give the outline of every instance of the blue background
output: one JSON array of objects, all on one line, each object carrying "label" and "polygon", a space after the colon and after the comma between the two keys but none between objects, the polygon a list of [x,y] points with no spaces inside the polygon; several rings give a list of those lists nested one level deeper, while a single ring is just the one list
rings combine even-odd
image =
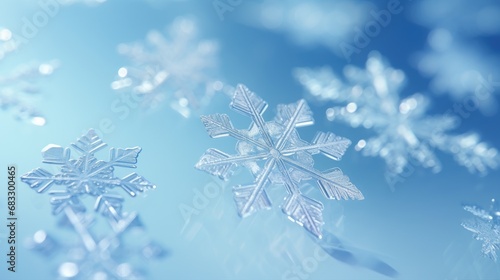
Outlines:
[{"label": "blue background", "polygon": [[[390,279],[365,268],[350,266],[330,258],[324,260],[314,259],[317,248],[301,228],[287,221],[278,208],[283,192],[273,192],[274,209],[242,220],[237,215],[232,200],[230,185],[244,182],[251,177],[243,170],[226,185],[195,169],[194,165],[207,148],[214,147],[230,153],[234,151],[234,140],[213,140],[208,137],[198,117],[186,119],[167,107],[151,113],[135,110],[123,121],[109,108],[118,95],[109,88],[118,68],[129,62],[115,51],[119,43],[142,40],[150,29],[162,30],[178,16],[193,15],[200,25],[200,38],[216,38],[220,44],[220,69],[225,81],[231,84],[243,83],[270,103],[266,118],[272,118],[277,104],[294,102],[304,96],[304,89],[292,78],[293,67],[312,67],[328,65],[338,71],[346,64],[345,60],[332,54],[328,48],[319,46],[304,47],[296,45],[285,35],[239,24],[237,12],[245,9],[245,1],[221,21],[210,1],[165,2],[111,1],[97,7],[75,5],[63,7],[29,42],[0,62],[0,75],[25,62],[58,59],[62,65],[55,74],[40,83],[44,93],[38,104],[48,120],[47,125],[40,127],[14,121],[8,113],[0,112],[0,167],[5,169],[8,164],[17,164],[19,176],[42,164],[40,150],[51,143],[67,146],[89,128],[97,128],[101,119],[110,118],[115,126],[114,131],[102,137],[112,147],[142,146],[137,172],[159,186],[145,196],[127,200],[125,208],[140,212],[149,236],[165,245],[170,251],[169,258],[150,262],[147,267],[151,279],[287,279],[287,273],[297,266],[312,265],[307,279]],[[497,169],[485,177],[471,175],[453,161],[450,155],[437,153],[445,168],[438,174],[419,168],[392,190],[384,178],[385,166],[381,159],[364,157],[351,147],[340,162],[318,160],[316,167],[323,170],[339,166],[365,195],[364,201],[323,201],[325,205],[326,227],[354,247],[369,252],[393,266],[399,273],[399,279],[500,279],[500,265],[480,255],[480,242],[472,239],[472,234],[461,227],[460,223],[471,216],[461,208],[461,202],[473,202],[487,207],[491,198],[500,199],[500,173]],[[405,15],[394,18],[392,23],[359,54],[353,56],[352,63],[362,67],[370,50],[378,50],[397,68],[404,70],[410,79],[403,96],[426,89],[429,81],[423,78],[410,66],[409,57],[415,52],[424,48],[428,29],[410,23]],[[56,219],[51,215],[48,196],[38,194],[18,181],[18,241],[27,240],[40,228],[57,234]],[[0,269],[0,279],[54,279],[54,271],[58,263],[41,257],[19,245],[17,273],[9,273],[3,260]],[[310,101],[316,120],[315,126],[299,129],[302,139],[311,140],[316,131],[330,131],[356,142],[362,137],[359,131],[342,124],[327,122],[324,112],[328,105]],[[31,16],[40,9],[34,1],[9,1],[0,3],[0,24],[19,34],[23,24],[22,18]],[[499,114],[487,118],[476,112],[462,122],[458,132],[477,131],[491,145],[499,148]],[[208,199],[208,203],[187,222],[179,211],[183,204],[192,206],[197,191],[203,192],[208,183],[220,186],[220,194]],[[235,126],[243,128],[250,122],[228,109],[229,99],[221,95],[214,98],[204,113],[226,112],[235,119]],[[454,104],[449,98],[432,96],[434,103],[431,113],[445,112]],[[498,38],[487,38],[482,43],[492,51],[498,51]],[[3,225],[0,231],[0,255],[5,256],[6,233]],[[6,216],[6,199],[0,199],[0,218]],[[6,182],[6,174],[0,174],[0,182]],[[319,198],[319,191],[312,194]]]}]

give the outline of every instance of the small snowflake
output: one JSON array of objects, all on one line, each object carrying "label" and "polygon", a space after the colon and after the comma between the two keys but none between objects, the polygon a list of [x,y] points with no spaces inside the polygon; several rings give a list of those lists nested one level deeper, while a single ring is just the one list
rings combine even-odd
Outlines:
[{"label": "small snowflake", "polygon": [[493,198],[489,211],[475,205],[464,205],[464,210],[465,210],[471,213],[476,217],[472,220],[466,221],[461,224],[466,229],[472,232],[475,239],[483,242],[482,248],[482,252],[495,262],[498,258],[497,251],[500,251],[500,208],[497,202]]},{"label": "small snowflake", "polygon": [[405,81],[405,75],[401,70],[393,69],[384,62],[378,53],[372,52],[367,60],[366,69],[360,69],[354,66],[347,66],[344,71],[346,78],[345,82],[335,76],[329,68],[324,68],[319,70],[303,69],[296,69],[295,74],[300,83],[304,85],[311,95],[320,100],[327,100],[346,105],[328,109],[326,113],[329,120],[338,120],[346,123],[354,127],[362,126],[367,129],[373,130],[377,135],[366,140],[362,139],[357,144],[355,148],[363,151],[365,155],[382,157],[387,163],[389,171],[394,174],[401,174],[410,165],[421,165],[436,172],[441,171],[441,165],[433,150],[439,150],[453,154],[456,161],[467,168],[471,173],[478,172],[485,175],[490,169],[496,169],[500,163],[500,157],[497,150],[480,141],[478,134],[474,133],[468,133],[457,135],[448,132],[458,127],[459,118],[452,114],[432,116],[426,114],[430,103],[429,99],[423,95],[418,93],[403,99],[399,96]]},{"label": "small snowflake", "polygon": [[194,20],[186,18],[177,18],[168,29],[167,39],[159,31],[152,31],[147,35],[146,42],[119,45],[118,52],[131,60],[132,65],[121,67],[118,71],[118,78],[111,85],[112,89],[119,90],[121,94],[134,94],[146,109],[155,108],[165,101],[169,102],[171,107],[185,117],[189,117],[193,111],[200,108],[210,100],[215,93],[224,92],[229,88],[213,76],[217,71],[217,60],[218,46],[216,42],[211,40],[196,40],[197,26]]},{"label": "small snowflake", "polygon": [[222,179],[227,180],[236,166],[243,166],[250,170],[255,177],[254,183],[249,185],[242,185],[234,187],[233,192],[239,215],[245,217],[259,210],[271,208],[271,202],[265,190],[266,186],[273,184],[283,184],[288,194],[281,208],[288,218],[302,226],[316,236],[321,238],[322,216],[323,205],[319,202],[303,195],[299,189],[301,181],[310,180],[316,181],[325,197],[329,199],[363,199],[363,195],[338,168],[322,172],[313,168],[313,155],[320,153],[334,160],[340,160],[345,151],[350,144],[349,140],[330,133],[319,132],[311,144],[300,139],[296,128],[313,124],[314,120],[310,109],[304,100],[288,105],[279,105],[277,115],[273,121],[265,122],[262,116],[268,106],[266,102],[243,85],[238,85],[230,107],[236,111],[251,118],[253,122],[248,130],[237,130],[233,126],[227,114],[217,114],[200,117],[210,137],[215,138],[229,136],[239,140],[236,147],[237,155],[230,155],[215,149],[208,149],[195,166],[199,169],[205,171]]},{"label": "small snowflake", "polygon": [[[143,228],[135,212],[129,213],[122,212],[123,197],[110,191],[116,188],[121,188],[131,196],[157,187],[140,175],[132,173],[122,178],[116,177],[114,173],[116,167],[135,168],[141,148],[137,147],[122,149],[110,148],[110,161],[97,160],[95,153],[103,149],[106,145],[97,135],[94,130],[90,130],[71,146],[81,154],[77,159],[71,159],[71,149],[52,144],[47,146],[42,150],[43,162],[61,166],[61,172],[54,175],[42,168],[37,168],[21,176],[21,180],[40,193],[49,191],[54,216],[63,213],[61,224],[68,225],[78,234],[80,241],[75,249],[67,250],[67,256],[70,260],[61,264],[58,272],[60,277],[64,279],[86,279],[90,277],[105,276],[115,279],[137,279],[141,278],[132,269],[129,263],[121,262],[125,256],[124,251],[127,245],[122,239],[122,235],[134,228]],[[45,231],[40,231],[35,234],[32,243],[32,248],[49,256],[58,250],[58,242],[48,237]],[[96,227],[97,218],[87,212],[89,197],[95,213],[103,217],[108,230],[103,233],[92,233],[91,227]],[[163,255],[161,248],[150,243],[140,248],[144,256],[159,257]]]},{"label": "small snowflake", "polygon": [[[108,205],[117,205],[121,207],[121,201],[114,196],[109,196],[109,190],[116,188],[121,188],[131,196],[135,196],[138,193],[157,187],[135,172],[121,178],[114,176],[114,169],[118,167],[135,168],[141,148],[137,147],[123,149],[110,148],[110,161],[97,160],[95,153],[104,148],[107,144],[103,142],[92,128],[71,146],[82,155],[76,159],[71,159],[71,150],[54,144],[47,145],[42,151],[43,162],[61,166],[61,173],[54,175],[41,168],[34,169],[21,177],[22,181],[26,183],[33,189],[40,193],[45,192],[55,185],[63,185],[64,189],[49,192],[53,195],[52,203],[56,214],[66,207],[79,208],[79,198],[86,195],[96,197],[96,202],[114,200],[104,204]],[[105,215],[113,215],[106,210]]]}]

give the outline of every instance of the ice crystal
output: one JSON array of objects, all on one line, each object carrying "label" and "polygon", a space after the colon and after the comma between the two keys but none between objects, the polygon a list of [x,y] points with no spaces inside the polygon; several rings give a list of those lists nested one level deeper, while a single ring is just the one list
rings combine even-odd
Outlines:
[{"label": "ice crystal", "polygon": [[363,195],[338,168],[322,172],[313,168],[313,155],[320,153],[334,160],[340,160],[342,156],[350,144],[350,140],[337,136],[330,132],[319,132],[311,144],[301,140],[296,128],[313,124],[314,120],[310,109],[304,100],[288,105],[279,105],[277,115],[273,121],[265,122],[263,115],[268,106],[266,102],[243,85],[238,85],[230,105],[232,109],[252,119],[252,124],[248,130],[238,130],[234,128],[227,114],[217,114],[200,117],[210,137],[214,138],[230,136],[238,140],[236,147],[237,155],[230,155],[216,149],[208,149],[196,165],[197,168],[225,180],[229,178],[236,166],[243,166],[250,170],[256,179],[251,185],[241,185],[234,187],[233,192],[239,215],[245,217],[259,210],[270,208],[271,202],[265,190],[266,186],[273,184],[282,184],[288,193],[281,208],[288,218],[300,225],[317,237],[321,237],[321,229],[323,222],[322,211],[324,207],[321,203],[302,194],[299,188],[301,181],[314,179],[325,197],[329,199],[363,199]]},{"label": "ice crystal", "polygon": [[436,29],[429,34],[428,41],[429,48],[425,51],[417,54],[415,57],[415,63],[418,69],[422,74],[431,78],[431,88],[437,93],[444,94],[448,94],[456,101],[465,104],[471,112],[479,108],[482,113],[490,116],[496,112],[497,102],[493,94],[498,94],[500,85],[500,72],[497,68],[500,58],[486,54],[482,51],[470,46],[466,43],[459,40],[449,31],[444,29]]},{"label": "ice crystal", "polygon": [[[98,277],[102,277],[98,279],[139,279],[140,273],[132,268],[131,264],[125,261],[127,257],[134,257],[138,250],[145,257],[160,257],[164,255],[164,250],[159,246],[153,243],[149,243],[136,250],[130,251],[127,243],[123,241],[125,235],[135,229],[143,229],[136,212],[128,213],[122,212],[124,197],[111,191],[116,188],[121,188],[131,196],[157,187],[140,175],[133,173],[121,178],[114,175],[115,168],[119,167],[134,168],[141,148],[137,147],[122,149],[110,148],[110,161],[97,160],[95,153],[103,149],[106,145],[92,129],[73,143],[72,148],[82,154],[76,159],[71,159],[71,149],[52,144],[47,146],[42,150],[43,162],[61,166],[61,172],[55,175],[44,169],[37,168],[21,176],[21,180],[39,193],[48,192],[51,197],[51,202],[54,215],[61,216],[62,225],[70,226],[77,234],[80,240],[76,245],[64,245],[68,260],[60,265],[58,272],[59,276],[64,279],[86,279]],[[47,255],[55,254],[62,245],[44,231],[39,231],[33,236],[32,247],[36,250]],[[98,232],[92,228],[100,228],[95,224],[99,221],[104,221],[108,230]],[[87,210],[89,202],[93,205],[94,214],[89,214]]]},{"label": "ice crystal", "polygon": [[355,127],[361,126],[374,131],[376,135],[366,140],[362,139],[356,145],[356,150],[362,150],[365,155],[382,157],[386,161],[389,171],[393,174],[401,174],[408,165],[421,165],[436,172],[440,171],[441,165],[433,150],[438,150],[452,154],[458,164],[465,166],[471,173],[478,172],[485,175],[489,169],[497,168],[500,162],[498,151],[480,140],[477,133],[453,134],[449,133],[459,125],[459,117],[453,113],[431,116],[426,115],[430,102],[428,98],[419,93],[410,96],[403,99],[400,94],[406,78],[402,71],[392,68],[384,62],[378,53],[372,52],[367,61],[365,70],[349,65],[344,70],[345,82],[335,76],[329,68],[325,68],[317,70],[307,69],[295,69],[295,75],[300,83],[304,85],[313,97],[344,105],[328,109],[326,113],[329,120],[338,120]]},{"label": "ice crystal", "polygon": [[337,52],[337,54],[341,55],[339,44],[343,42],[351,43],[355,29],[362,26],[369,15],[369,12],[372,7],[368,2],[362,1],[322,1],[318,0],[308,1],[295,0],[291,1],[268,0],[261,3],[245,3],[245,8],[240,19],[246,23],[253,26],[285,33],[293,38],[293,40],[302,45],[324,45]]},{"label": "ice crystal", "polygon": [[475,205],[464,205],[464,209],[474,215],[474,219],[463,222],[462,226],[466,229],[472,232],[475,239],[483,242],[482,247],[482,252],[494,261],[498,259],[497,253],[500,249],[500,208],[497,202],[493,199],[489,210],[486,210],[479,206]]},{"label": "ice crystal", "polygon": [[118,77],[111,85],[112,89],[119,91],[119,94],[132,94],[140,101],[144,108],[149,109],[154,108],[166,100],[170,103],[171,107],[185,117],[189,117],[193,110],[197,110],[207,103],[216,92],[224,92],[228,88],[215,77],[217,69],[218,44],[212,40],[197,40],[197,26],[194,20],[187,18],[178,18],[168,27],[167,38],[159,31],[152,31],[147,35],[146,42],[140,42],[119,45],[118,52],[126,57],[131,61],[131,65],[122,67],[118,71]]}]

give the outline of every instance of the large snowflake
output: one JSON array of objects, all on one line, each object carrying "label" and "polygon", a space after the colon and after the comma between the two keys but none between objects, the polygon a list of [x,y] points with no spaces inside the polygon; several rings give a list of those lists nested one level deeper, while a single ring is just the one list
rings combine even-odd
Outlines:
[{"label": "large snowflake", "polygon": [[273,121],[265,122],[262,116],[268,106],[266,102],[243,85],[238,85],[233,97],[230,107],[236,111],[251,118],[253,122],[248,130],[237,130],[233,126],[227,114],[217,114],[200,117],[210,137],[215,138],[229,136],[239,140],[236,147],[237,155],[230,155],[215,149],[208,149],[195,166],[199,169],[205,171],[222,179],[227,180],[236,166],[243,166],[249,169],[255,177],[255,181],[249,185],[241,185],[233,188],[234,197],[240,216],[245,217],[259,210],[271,207],[271,202],[266,192],[266,186],[273,184],[282,184],[288,193],[281,208],[286,215],[293,221],[302,226],[317,237],[321,238],[321,229],[323,222],[322,212],[323,208],[321,203],[302,194],[299,188],[301,181],[313,179],[317,182],[324,196],[330,199],[363,199],[363,195],[338,168],[322,172],[313,168],[313,155],[320,153],[334,160],[339,160],[350,144],[349,140],[330,133],[319,132],[311,144],[300,139],[296,128],[313,124],[314,120],[307,103],[303,100],[293,104],[278,106],[278,113]]},{"label": "large snowflake", "polygon": [[185,117],[189,117],[193,110],[199,109],[209,101],[216,92],[224,92],[228,88],[216,78],[217,68],[217,59],[218,47],[216,42],[212,40],[197,40],[197,26],[194,20],[187,18],[178,18],[168,27],[167,38],[157,31],[152,31],[147,35],[146,42],[138,42],[131,44],[120,44],[117,51],[131,60],[131,65],[122,67],[118,71],[118,78],[111,85],[112,89],[119,91],[119,94],[134,94],[140,101],[144,108],[149,109],[154,108],[165,101],[169,102],[171,107]]},{"label": "large snowflake", "polygon": [[[110,161],[97,160],[95,153],[103,149],[106,145],[93,130],[89,130],[86,134],[81,137],[71,146],[82,154],[76,159],[71,159],[71,149],[52,144],[47,146],[42,150],[43,162],[61,166],[61,172],[55,175],[44,169],[37,168],[21,176],[21,180],[40,193],[49,191],[54,215],[61,216],[62,224],[70,226],[77,234],[80,240],[76,245],[71,245],[72,250],[66,248],[68,261],[61,264],[58,271],[60,277],[64,279],[71,278],[86,279],[90,277],[105,276],[110,277],[104,279],[137,279],[139,274],[133,270],[131,264],[125,261],[125,257],[133,255],[123,240],[123,236],[135,228],[142,228],[136,212],[126,213],[122,212],[123,197],[111,191],[116,188],[121,188],[131,196],[157,187],[140,175],[132,173],[122,178],[116,177],[114,173],[116,167],[134,168],[141,148],[137,147],[122,149],[110,148]],[[33,248],[48,255],[55,253],[58,249],[57,243],[43,231],[38,231],[33,238]],[[144,245],[140,250],[145,256],[158,257],[162,256],[164,250],[152,243]],[[88,214],[89,202],[93,205],[94,214]],[[104,224],[100,227],[96,225],[99,215]],[[97,233],[92,233],[92,227],[96,228]]]},{"label": "large snowflake", "polygon": [[486,210],[479,206],[473,205],[464,205],[464,210],[465,210],[471,213],[475,216],[473,220],[469,220],[462,223],[462,226],[466,229],[472,232],[475,239],[483,242],[482,248],[482,252],[487,256],[493,260],[496,261],[498,257],[496,252],[500,250],[500,208],[497,202],[493,199],[489,210]]},{"label": "large snowflake", "polygon": [[500,162],[500,157],[497,150],[480,141],[479,135],[475,133],[453,134],[449,132],[459,126],[459,120],[457,116],[452,114],[430,116],[426,114],[431,101],[420,92],[403,99],[399,95],[405,82],[405,74],[400,70],[394,69],[382,60],[380,54],[372,52],[367,60],[366,69],[361,69],[354,66],[347,66],[344,71],[346,81],[337,78],[329,68],[325,68],[317,70],[305,69],[296,69],[295,74],[299,82],[304,85],[311,95],[318,99],[331,101],[345,106],[334,107],[327,110],[327,116],[330,121],[338,120],[355,127],[362,126],[373,131],[377,134],[367,140],[361,139],[356,146],[356,150],[362,150],[365,155],[382,157],[386,161],[390,174],[401,174],[410,165],[421,165],[436,172],[440,171],[441,165],[433,150],[438,150],[453,154],[456,162],[466,167],[471,173],[478,172],[485,175],[489,169],[497,168]]}]

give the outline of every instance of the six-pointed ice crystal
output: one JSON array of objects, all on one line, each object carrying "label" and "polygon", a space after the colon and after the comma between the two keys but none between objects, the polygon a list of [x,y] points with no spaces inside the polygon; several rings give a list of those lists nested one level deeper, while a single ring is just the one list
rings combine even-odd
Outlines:
[{"label": "six-pointed ice crystal", "polygon": [[329,199],[363,199],[363,195],[338,168],[322,171],[316,170],[313,166],[314,162],[312,156],[319,153],[335,160],[340,160],[350,143],[348,139],[337,136],[330,132],[319,132],[310,144],[300,138],[296,128],[313,124],[314,120],[310,109],[304,100],[291,104],[278,106],[277,114],[273,121],[265,122],[263,115],[268,106],[264,100],[243,85],[238,85],[230,105],[233,110],[252,119],[251,127],[246,130],[239,130],[234,128],[227,114],[216,114],[200,117],[210,137],[215,138],[229,136],[238,140],[236,147],[237,154],[231,155],[215,149],[208,149],[196,165],[197,168],[225,180],[230,177],[235,167],[243,166],[249,169],[256,179],[252,184],[235,186],[233,192],[239,215],[245,217],[259,210],[270,208],[271,202],[265,189],[271,184],[280,184],[284,186],[287,195],[281,208],[288,218],[320,238],[323,221],[322,211],[324,207],[321,203],[302,194],[300,188],[302,181],[311,180],[315,181],[325,197]]}]

